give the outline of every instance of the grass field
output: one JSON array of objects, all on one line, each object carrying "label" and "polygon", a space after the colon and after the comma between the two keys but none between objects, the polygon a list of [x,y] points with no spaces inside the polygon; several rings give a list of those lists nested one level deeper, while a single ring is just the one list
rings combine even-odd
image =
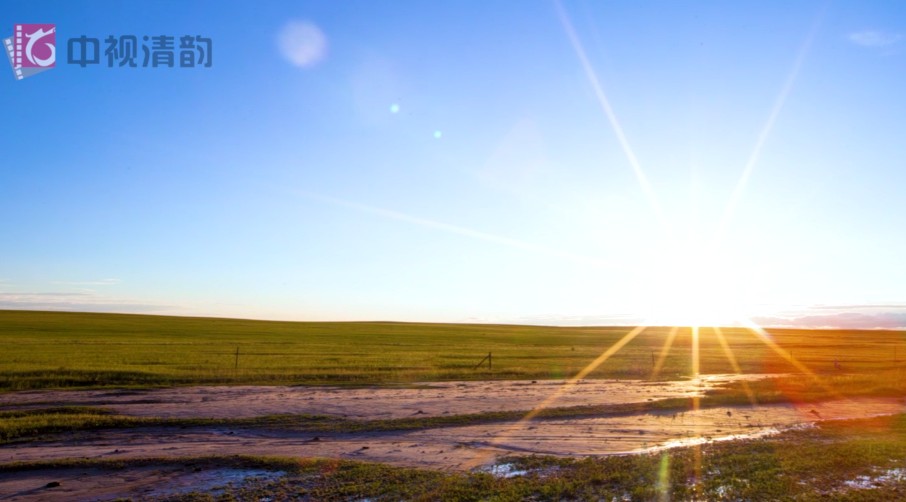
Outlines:
[{"label": "grass field", "polygon": [[[107,314],[18,311],[0,311],[0,390],[109,386],[142,386],[206,384],[381,384],[444,380],[507,379],[550,379],[571,377],[630,331],[628,327],[546,327],[505,325],[389,323],[311,323]],[[868,331],[768,330],[783,354],[778,354],[746,329],[723,329],[727,344],[743,373],[783,373],[799,371],[783,356],[791,356],[814,372],[836,382],[843,390],[869,385],[903,391],[900,375],[906,359],[906,332]],[[587,377],[650,378],[670,328],[648,328]],[[689,328],[680,329],[656,377],[670,379],[692,375],[692,338]],[[734,369],[713,330],[703,327],[700,336],[700,373],[734,373]],[[477,365],[491,351],[493,368]]]},{"label": "grass field", "polygon": [[[392,323],[297,323],[224,319],[0,310],[0,391],[85,387],[140,387],[201,384],[297,384],[384,385],[446,380],[570,378],[633,330],[628,327],[563,328],[530,326]],[[193,471],[220,466],[254,467],[286,473],[277,479],[260,480],[229,487],[215,496],[203,491],[167,500],[300,499],[323,500],[563,500],[685,500],[718,499],[771,500],[883,500],[900,498],[906,489],[906,415],[820,424],[817,428],[787,431],[774,437],[714,443],[650,454],[578,459],[530,456],[508,459],[522,475],[505,479],[477,471],[451,473],[348,461],[230,456],[192,459],[144,458],[129,460],[64,460],[0,465],[0,474],[50,470],[61,475],[74,469],[126,470],[143,466],[175,466]],[[717,388],[695,403],[703,407],[747,403],[753,394],[759,403],[831,399],[859,395],[906,397],[906,332],[873,331],[769,330],[773,348],[747,329],[731,329],[716,330],[704,328],[698,335],[699,373],[780,373],[788,376]],[[224,426],[266,430],[349,433],[412,430],[519,420],[527,410],[430,417],[359,421],[318,415],[273,415],[239,419],[135,417],[92,406],[59,406],[0,411],[0,445],[26,448],[47,439],[76,438],[94,431],[155,427],[158,432]],[[676,379],[693,375],[693,333],[689,328],[679,329],[657,375],[654,370],[673,329],[650,327],[623,347],[587,377]],[[681,398],[616,406],[549,408],[536,418],[575,418],[689,409],[690,399]],[[490,351],[494,366],[475,367]]]}]

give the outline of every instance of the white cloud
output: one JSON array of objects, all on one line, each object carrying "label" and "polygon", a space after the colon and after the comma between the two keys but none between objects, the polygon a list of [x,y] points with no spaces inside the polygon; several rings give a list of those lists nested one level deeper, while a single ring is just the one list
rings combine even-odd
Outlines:
[{"label": "white cloud", "polygon": [[867,30],[848,34],[848,39],[854,44],[865,47],[885,47],[896,43],[902,39],[902,35],[897,33],[891,33],[874,30]]},{"label": "white cloud", "polygon": [[753,321],[762,326],[774,327],[819,328],[852,329],[906,329],[906,304],[892,304],[858,305],[822,305],[814,306],[801,310],[782,312],[773,315],[754,317]]},{"label": "white cloud", "polygon": [[283,56],[293,65],[304,68],[314,66],[325,58],[327,51],[327,40],[323,32],[314,24],[308,21],[295,20],[286,23],[280,31],[277,38],[278,46]]},{"label": "white cloud", "polygon": [[106,279],[83,281],[74,281],[70,282],[64,281],[54,281],[53,284],[61,285],[76,286],[110,286],[115,285],[121,283],[121,279],[111,278]]},{"label": "white cloud", "polygon": [[175,310],[175,306],[170,305],[146,303],[129,299],[106,296],[85,292],[34,292],[6,293],[0,292],[0,309],[27,310],[75,311],[88,312],[143,313],[166,313]]}]

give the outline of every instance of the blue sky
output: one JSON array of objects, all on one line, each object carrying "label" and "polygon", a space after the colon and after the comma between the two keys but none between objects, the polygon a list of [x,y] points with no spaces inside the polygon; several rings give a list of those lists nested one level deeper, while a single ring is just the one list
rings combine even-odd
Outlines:
[{"label": "blue sky", "polygon": [[[0,70],[0,104],[5,112],[0,173],[0,307],[316,320],[488,321],[545,323],[726,322],[743,315],[773,325],[906,327],[906,196],[906,97],[906,7],[900,2],[519,2],[165,2],[67,2],[5,2],[0,14],[4,39],[18,22],[57,24],[57,68],[19,81]],[[65,40],[83,35],[201,35],[213,39],[212,68],[114,68],[66,64]]]}]

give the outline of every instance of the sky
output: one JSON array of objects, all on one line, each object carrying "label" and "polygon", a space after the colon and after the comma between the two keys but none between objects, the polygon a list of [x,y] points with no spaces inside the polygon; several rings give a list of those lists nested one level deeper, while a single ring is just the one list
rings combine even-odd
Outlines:
[{"label": "sky", "polygon": [[[906,5],[901,2],[534,1],[530,2],[328,1],[278,2],[8,1],[0,9],[0,36],[11,37],[15,23],[55,23],[57,67],[19,81],[0,67],[0,104],[5,114],[0,149],[0,308],[144,313],[298,320],[375,320],[557,324],[731,324],[745,317],[767,326],[906,328],[906,94]],[[69,64],[68,40],[83,36],[202,36],[212,40],[211,67],[129,67]]]}]

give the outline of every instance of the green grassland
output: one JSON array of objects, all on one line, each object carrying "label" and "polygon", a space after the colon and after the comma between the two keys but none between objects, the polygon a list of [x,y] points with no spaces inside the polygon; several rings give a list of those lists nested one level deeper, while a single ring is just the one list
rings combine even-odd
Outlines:
[{"label": "green grassland", "polygon": [[[193,384],[314,384],[363,385],[448,380],[503,379],[550,379],[571,377],[631,330],[626,327],[552,327],[505,325],[371,322],[347,323],[276,322],[231,319],[0,310],[0,391],[71,387],[188,385]],[[903,391],[900,375],[906,359],[906,332],[879,331],[769,330],[776,344],[811,370],[843,387],[861,388],[869,383],[893,393]],[[671,329],[650,327],[587,377],[592,378],[651,378],[655,361]],[[743,373],[786,373],[798,370],[748,330],[726,328],[722,331]],[[688,327],[680,330],[657,378],[678,378],[692,375],[692,336]],[[730,373],[735,372],[713,330],[703,327],[700,336],[700,373]],[[493,366],[475,367],[491,351]]]},{"label": "green grassland", "polygon": [[[143,387],[198,384],[391,385],[443,380],[567,378],[574,375],[632,330],[628,327],[556,327],[464,324],[370,323],[302,323],[203,318],[48,312],[0,311],[0,391],[52,388],[101,387]],[[704,500],[890,500],[906,498],[906,415],[822,423],[813,429],[791,430],[773,437],[716,443],[649,454],[576,459],[531,456],[507,460],[526,474],[506,479],[481,472],[451,473],[336,460],[242,457],[200,457],[196,459],[70,460],[0,465],[0,475],[39,469],[66,470],[92,468],[116,470],[148,465],[194,469],[245,467],[279,471],[286,476],[247,482],[219,490],[175,496],[168,500],[339,500]],[[780,378],[731,385],[711,391],[694,405],[713,406],[748,403],[751,394],[761,403],[815,400],[860,395],[906,396],[906,331],[768,330],[780,354],[746,329],[723,329],[723,333],[741,372],[790,374]],[[95,407],[53,407],[0,411],[0,444],[23,443],[105,429],[229,426],[300,431],[358,432],[421,429],[519,419],[526,410],[451,416],[359,421],[312,415],[278,415],[241,419],[130,417]],[[593,372],[587,378],[682,378],[692,376],[693,335],[688,328],[680,329],[657,377],[652,370],[672,328],[648,328]],[[663,409],[684,410],[693,405],[690,399],[669,399],[656,402],[547,409],[539,417],[562,418],[644,413]],[[714,329],[702,329],[699,336],[700,373],[735,373]],[[494,367],[475,367],[490,351]],[[790,356],[803,365],[797,368],[787,360]],[[803,366],[813,374],[798,373]]]}]

